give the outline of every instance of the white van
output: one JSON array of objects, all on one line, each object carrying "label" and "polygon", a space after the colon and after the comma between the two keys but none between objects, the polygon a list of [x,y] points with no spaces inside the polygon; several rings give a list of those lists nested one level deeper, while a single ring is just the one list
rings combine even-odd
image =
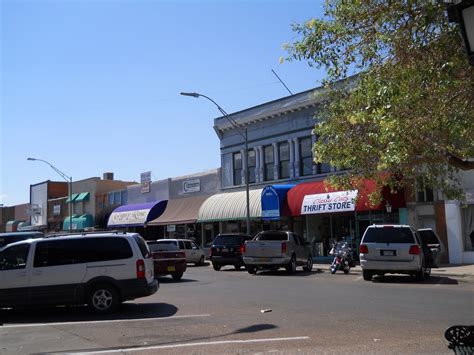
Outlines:
[{"label": "white van", "polygon": [[96,313],[109,313],[117,309],[121,302],[154,294],[160,286],[154,276],[153,258],[143,238],[138,233],[121,233],[109,232],[107,233],[81,234],[39,239],[31,239],[10,244],[0,250],[0,308],[43,305],[86,304]]}]

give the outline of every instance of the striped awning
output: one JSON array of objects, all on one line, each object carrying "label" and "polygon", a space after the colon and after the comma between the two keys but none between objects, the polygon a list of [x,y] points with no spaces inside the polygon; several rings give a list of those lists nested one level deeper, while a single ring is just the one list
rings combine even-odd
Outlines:
[{"label": "striped awning", "polygon": [[[213,222],[235,220],[245,220],[247,215],[246,204],[246,190],[237,192],[217,194],[210,197],[204,202],[199,210],[197,222]],[[262,217],[261,198],[262,189],[250,190],[249,195],[250,217],[254,219]]]}]

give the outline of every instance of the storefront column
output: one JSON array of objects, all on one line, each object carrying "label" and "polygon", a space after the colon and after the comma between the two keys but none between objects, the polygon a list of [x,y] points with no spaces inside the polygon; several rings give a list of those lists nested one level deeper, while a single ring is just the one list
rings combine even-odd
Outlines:
[{"label": "storefront column", "polygon": [[[317,164],[312,164],[312,174],[315,175],[317,174]],[[313,134],[311,136],[312,148],[315,145],[316,141],[316,136],[317,135]],[[314,159],[314,156],[313,157]]]},{"label": "storefront column", "polygon": [[299,165],[300,167],[300,155],[299,142],[299,138],[295,138],[293,139],[294,143],[294,153],[295,157],[294,166],[294,177],[297,178],[300,176]]},{"label": "storefront column", "polygon": [[279,155],[278,144],[276,143],[272,143],[274,154],[274,180],[278,180],[279,178],[279,168],[280,162]]}]

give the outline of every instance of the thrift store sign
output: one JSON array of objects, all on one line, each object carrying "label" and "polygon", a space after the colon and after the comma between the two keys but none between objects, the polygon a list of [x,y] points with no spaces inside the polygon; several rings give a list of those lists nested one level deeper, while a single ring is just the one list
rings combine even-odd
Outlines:
[{"label": "thrift store sign", "polygon": [[311,214],[328,213],[350,211],[355,211],[355,201],[357,197],[358,190],[352,190],[350,191],[345,191],[325,193],[319,194],[307,195],[304,197],[301,209],[301,214]]}]

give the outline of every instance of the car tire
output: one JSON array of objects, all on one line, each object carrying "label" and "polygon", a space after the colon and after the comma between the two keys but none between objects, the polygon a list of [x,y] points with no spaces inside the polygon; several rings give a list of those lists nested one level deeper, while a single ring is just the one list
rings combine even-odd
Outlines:
[{"label": "car tire", "polygon": [[205,259],[203,255],[202,255],[198,262],[194,264],[197,266],[204,265],[204,259]]},{"label": "car tire", "polygon": [[296,270],[296,259],[294,255],[293,254],[289,263],[286,267],[286,270],[288,274],[293,274]]},{"label": "car tire", "polygon": [[179,280],[183,277],[183,273],[182,272],[180,273],[175,273],[171,274],[172,278],[175,280]]},{"label": "car tire", "polygon": [[373,274],[372,272],[367,270],[363,270],[363,279],[366,281],[371,281],[372,279]]},{"label": "car tire", "polygon": [[303,270],[306,271],[312,271],[313,265],[313,261],[312,256],[309,256],[307,261],[305,265],[303,266]]},{"label": "car tire", "polygon": [[109,284],[97,284],[92,287],[89,293],[88,302],[88,306],[91,311],[98,314],[108,314],[113,312],[119,307],[120,303],[120,299],[119,294],[115,287]]},{"label": "car tire", "polygon": [[425,266],[425,263],[424,260],[420,269],[415,275],[416,280],[421,282],[427,280],[429,277],[431,273],[431,268]]},{"label": "car tire", "polygon": [[248,266],[246,267],[249,274],[256,274],[257,270],[258,269],[254,266],[250,266],[246,265]]},{"label": "car tire", "polygon": [[219,271],[221,269],[221,265],[215,264],[213,262],[213,266],[214,270]]},{"label": "car tire", "polygon": [[242,265],[240,264],[235,264],[234,266],[235,270],[239,271],[241,269]]}]

